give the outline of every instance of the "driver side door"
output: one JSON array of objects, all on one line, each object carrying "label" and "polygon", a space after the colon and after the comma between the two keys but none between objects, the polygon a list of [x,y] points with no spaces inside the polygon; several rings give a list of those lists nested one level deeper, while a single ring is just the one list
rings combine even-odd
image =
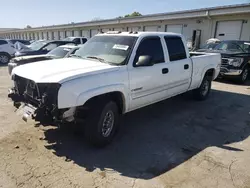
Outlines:
[{"label": "driver side door", "polygon": [[[138,47],[136,53],[133,64],[133,66],[129,68],[130,94],[130,111],[150,104],[161,100],[167,97],[167,91],[166,87],[167,83],[168,68],[166,66],[166,62],[163,49],[162,43],[162,39],[157,36],[153,37],[149,37],[143,38]],[[140,56],[150,56],[154,64],[150,66],[136,66]]]}]

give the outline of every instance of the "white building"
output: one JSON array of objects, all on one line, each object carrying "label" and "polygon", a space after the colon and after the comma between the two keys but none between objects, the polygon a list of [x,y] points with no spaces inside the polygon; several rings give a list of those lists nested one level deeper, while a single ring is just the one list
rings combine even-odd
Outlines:
[{"label": "white building", "polygon": [[250,40],[250,3],[244,4],[207,8],[199,9],[166,13],[154,14],[142,16],[117,19],[112,19],[97,21],[85,22],[61,25],[56,25],[26,29],[22,29],[7,31],[0,31],[0,37],[18,39],[56,39],[54,40],[62,39],[69,36],[84,36],[89,38],[95,35],[99,32],[106,32],[111,30],[132,31],[163,31],[181,33],[185,36],[188,41],[194,41],[195,38],[199,40],[199,44],[203,44],[208,38],[218,38],[222,40]]}]

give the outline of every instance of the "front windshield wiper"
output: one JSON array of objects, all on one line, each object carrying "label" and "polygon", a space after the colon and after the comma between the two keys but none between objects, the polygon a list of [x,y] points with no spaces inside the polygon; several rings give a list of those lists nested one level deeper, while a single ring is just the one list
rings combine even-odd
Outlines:
[{"label": "front windshield wiper", "polygon": [[94,56],[88,56],[85,58],[95,59],[101,61],[99,62],[108,63],[102,58],[101,58]]}]

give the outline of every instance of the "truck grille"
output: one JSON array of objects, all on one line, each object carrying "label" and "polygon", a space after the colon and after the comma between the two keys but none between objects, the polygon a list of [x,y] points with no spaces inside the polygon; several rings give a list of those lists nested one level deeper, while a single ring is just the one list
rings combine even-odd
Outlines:
[{"label": "truck grille", "polygon": [[229,64],[229,59],[223,58],[222,57],[221,65],[224,66],[228,66]]}]

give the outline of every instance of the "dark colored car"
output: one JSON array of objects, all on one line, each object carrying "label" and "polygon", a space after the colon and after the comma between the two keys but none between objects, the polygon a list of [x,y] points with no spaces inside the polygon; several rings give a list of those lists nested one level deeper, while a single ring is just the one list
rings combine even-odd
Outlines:
[{"label": "dark colored car", "polygon": [[229,40],[227,41],[223,41],[219,44],[215,46],[216,47],[212,50],[206,50],[206,52],[216,53],[220,53],[222,57],[222,61],[221,68],[220,76],[224,77],[228,77],[236,80],[241,83],[245,83],[247,80],[249,75],[250,67],[250,41]]},{"label": "dark colored car", "polygon": [[8,71],[10,75],[12,71],[15,67],[29,63],[34,63],[40,61],[55,59],[64,58],[68,57],[73,54],[79,49],[81,45],[80,46],[70,45],[63,45],[54,49],[48,53],[43,55],[35,55],[23,56],[12,58],[8,64]]},{"label": "dark colored car", "polygon": [[25,45],[30,45],[30,41],[26,40],[16,39],[8,39],[9,42],[14,45],[16,42],[19,42]]},{"label": "dark colored car", "polygon": [[58,47],[59,46],[69,44],[75,44],[74,42],[70,41],[37,41],[27,46],[30,48],[18,51],[15,53],[15,57],[31,55],[39,55],[46,54],[52,50]]}]

